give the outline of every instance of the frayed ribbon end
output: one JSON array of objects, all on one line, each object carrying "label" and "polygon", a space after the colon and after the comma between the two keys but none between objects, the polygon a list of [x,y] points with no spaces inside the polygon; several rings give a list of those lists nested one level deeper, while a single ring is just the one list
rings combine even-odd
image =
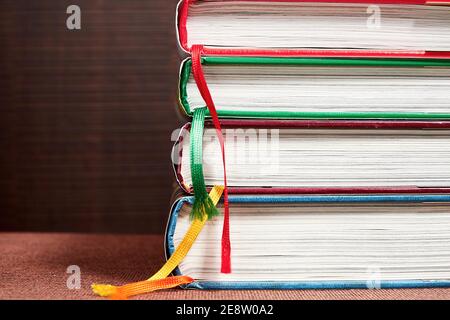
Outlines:
[{"label": "frayed ribbon end", "polygon": [[118,287],[112,285],[98,284],[92,284],[91,287],[93,292],[98,295],[102,297],[107,297],[112,299],[120,294],[119,293]]},{"label": "frayed ribbon end", "polygon": [[191,219],[193,220],[197,219],[201,221],[205,218],[205,216],[209,219],[219,215],[219,211],[218,210],[211,199],[207,194],[205,198],[198,197],[196,196],[191,213]]}]

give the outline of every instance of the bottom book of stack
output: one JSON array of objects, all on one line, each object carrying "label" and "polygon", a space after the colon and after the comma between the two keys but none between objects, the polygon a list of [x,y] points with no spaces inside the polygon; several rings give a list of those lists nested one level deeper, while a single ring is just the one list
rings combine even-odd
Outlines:
[{"label": "bottom book of stack", "polygon": [[[230,195],[230,214],[232,253],[232,274],[220,274],[222,215],[208,222],[185,259],[175,271],[175,275],[188,275],[197,280],[187,288],[208,289],[297,289],[354,288],[450,287],[450,195],[440,194],[398,194],[390,195]],[[172,254],[190,226],[190,215],[193,197],[186,196],[177,199],[173,204],[166,232],[166,252],[168,257]]]}]

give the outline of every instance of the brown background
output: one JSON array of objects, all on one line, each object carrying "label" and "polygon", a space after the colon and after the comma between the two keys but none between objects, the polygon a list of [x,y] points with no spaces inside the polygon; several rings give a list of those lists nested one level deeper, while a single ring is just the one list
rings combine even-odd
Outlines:
[{"label": "brown background", "polygon": [[[42,0],[2,0],[0,16],[1,74],[0,94],[1,160],[0,189],[0,231],[60,231],[93,232],[158,233],[163,232],[168,213],[174,180],[170,162],[171,134],[184,120],[177,114],[176,101],[177,79],[179,60],[174,28],[176,0],[78,0],[74,1]],[[80,5],[82,28],[79,32],[66,29],[66,7],[71,4]]]}]

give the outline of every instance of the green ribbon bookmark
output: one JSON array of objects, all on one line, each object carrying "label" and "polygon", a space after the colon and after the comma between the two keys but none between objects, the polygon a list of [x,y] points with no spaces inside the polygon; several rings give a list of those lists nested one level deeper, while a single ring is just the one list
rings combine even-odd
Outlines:
[{"label": "green ribbon bookmark", "polygon": [[190,135],[190,149],[191,171],[192,181],[195,199],[191,213],[191,219],[197,219],[202,220],[205,214],[206,214],[209,219],[219,214],[218,210],[209,196],[205,184],[203,170],[203,140],[204,122],[207,109],[208,108],[204,107],[195,109],[194,111]]}]

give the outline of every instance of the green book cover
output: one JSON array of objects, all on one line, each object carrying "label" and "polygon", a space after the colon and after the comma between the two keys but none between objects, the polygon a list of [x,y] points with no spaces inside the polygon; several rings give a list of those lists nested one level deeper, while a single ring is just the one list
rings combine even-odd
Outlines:
[{"label": "green book cover", "polygon": [[[315,67],[319,68],[328,67],[341,67],[350,68],[357,67],[380,68],[407,68],[411,69],[432,68],[438,68],[450,71],[450,61],[446,60],[430,59],[422,59],[418,60],[408,59],[352,59],[330,58],[294,58],[272,57],[221,57],[217,56],[211,57],[202,57],[202,65],[207,66],[221,65],[238,66],[274,66]],[[226,105],[215,106],[217,107],[218,116],[229,118],[255,118],[278,119],[431,119],[435,120],[444,119],[450,119],[450,112],[400,112],[394,108],[390,112],[382,111],[374,111],[352,112],[340,111],[342,112],[280,110],[280,108],[265,108],[265,110],[257,110],[250,108],[243,110],[237,110],[227,109]],[[192,116],[193,110],[204,105],[190,105],[187,87],[188,82],[191,76],[191,59],[185,59],[181,66],[179,82],[179,102],[181,107],[188,116]],[[208,82],[208,74],[205,72],[206,78]],[[212,92],[213,100],[215,94]]]}]

